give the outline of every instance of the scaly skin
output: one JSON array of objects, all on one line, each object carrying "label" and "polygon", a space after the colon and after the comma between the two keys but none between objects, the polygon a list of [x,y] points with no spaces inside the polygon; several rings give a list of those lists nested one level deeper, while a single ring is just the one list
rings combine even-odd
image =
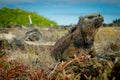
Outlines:
[{"label": "scaly skin", "polygon": [[[94,37],[98,29],[102,24],[103,20],[103,17],[99,14],[91,14],[80,18],[76,27],[72,28],[70,32],[66,35],[61,38],[61,39],[57,41],[53,47],[52,46],[51,52],[55,58],[55,59],[59,61],[63,59],[63,57],[65,61],[69,56],[71,56],[72,54],[72,57],[75,53],[77,56],[80,52],[81,53],[82,50],[81,49],[85,50],[83,51],[88,50],[89,52],[87,53],[91,52],[91,48],[93,47],[94,39]],[[77,52],[73,52],[71,55],[70,53],[71,49],[70,51],[71,48],[72,46],[72,50],[76,51]],[[76,49],[73,49],[74,48]]]}]

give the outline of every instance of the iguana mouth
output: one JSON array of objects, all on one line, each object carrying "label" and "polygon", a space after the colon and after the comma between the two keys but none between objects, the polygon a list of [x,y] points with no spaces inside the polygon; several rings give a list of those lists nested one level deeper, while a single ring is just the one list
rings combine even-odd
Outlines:
[{"label": "iguana mouth", "polygon": [[104,21],[103,18],[99,18],[101,19],[96,19],[94,26],[97,28],[101,26],[103,21]]}]

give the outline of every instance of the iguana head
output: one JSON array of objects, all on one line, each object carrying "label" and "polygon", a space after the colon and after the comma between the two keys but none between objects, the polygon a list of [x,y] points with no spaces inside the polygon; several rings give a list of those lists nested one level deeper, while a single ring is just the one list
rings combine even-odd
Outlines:
[{"label": "iguana head", "polygon": [[[92,14],[88,15],[83,17],[82,16],[80,20],[82,21],[83,25],[87,26],[92,26],[96,28],[98,28],[102,25],[103,19],[103,17],[99,14]],[[83,26],[83,27],[84,27],[85,26]]]},{"label": "iguana head", "polygon": [[79,24],[81,28],[82,26],[83,32],[89,31],[87,30],[91,29],[95,29],[99,28],[102,24],[103,20],[104,21],[102,16],[99,14],[91,14],[80,18],[79,20]]},{"label": "iguana head", "polygon": [[96,33],[96,32],[100,26],[101,26],[103,21],[104,21],[102,16],[99,14],[91,14],[80,18],[78,24],[80,28],[83,33],[82,34],[88,39],[86,40],[90,40],[91,38],[95,38],[94,37]]}]

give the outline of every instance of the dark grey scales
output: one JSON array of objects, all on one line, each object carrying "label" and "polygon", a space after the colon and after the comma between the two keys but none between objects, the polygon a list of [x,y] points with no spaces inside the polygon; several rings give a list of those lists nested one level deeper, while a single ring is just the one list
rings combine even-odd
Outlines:
[{"label": "dark grey scales", "polygon": [[[99,14],[92,14],[82,17],[80,17],[77,25],[70,30],[68,34],[64,36],[56,42],[54,46],[52,47],[51,52],[53,56],[54,56],[56,60],[62,60],[62,57],[65,57],[62,55],[66,54],[64,53],[73,43],[73,46],[77,49],[85,49],[83,50],[87,49],[91,49],[93,47],[94,39],[95,35],[99,28],[102,24],[103,20],[103,17]],[[69,56],[69,53],[66,55]]]}]

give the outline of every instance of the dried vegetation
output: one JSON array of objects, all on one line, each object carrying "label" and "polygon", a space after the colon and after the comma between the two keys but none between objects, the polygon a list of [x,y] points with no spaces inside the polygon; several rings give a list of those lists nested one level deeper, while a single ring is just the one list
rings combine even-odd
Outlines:
[{"label": "dried vegetation", "polygon": [[[75,55],[74,54],[74,58],[68,61],[56,62],[54,58],[51,55],[50,50],[51,46],[31,46],[25,45],[25,47],[24,49],[16,48],[12,50],[8,50],[6,54],[1,57],[0,62],[0,80],[116,80],[120,78],[120,57],[119,59],[120,54],[119,49],[120,51],[120,43],[119,45],[120,39],[120,35],[118,35],[120,32],[120,28],[111,28],[105,27],[107,28],[100,28],[96,36],[95,41],[95,47],[97,56],[99,54],[101,55],[110,53],[115,60],[109,60],[102,58],[92,58],[91,55],[87,54],[81,54],[80,58]],[[54,37],[51,38],[54,38],[54,41],[60,38],[60,36],[64,35],[67,32],[65,31],[56,31],[56,34],[60,33],[60,35],[49,34],[45,33],[46,36],[50,35]]]}]

